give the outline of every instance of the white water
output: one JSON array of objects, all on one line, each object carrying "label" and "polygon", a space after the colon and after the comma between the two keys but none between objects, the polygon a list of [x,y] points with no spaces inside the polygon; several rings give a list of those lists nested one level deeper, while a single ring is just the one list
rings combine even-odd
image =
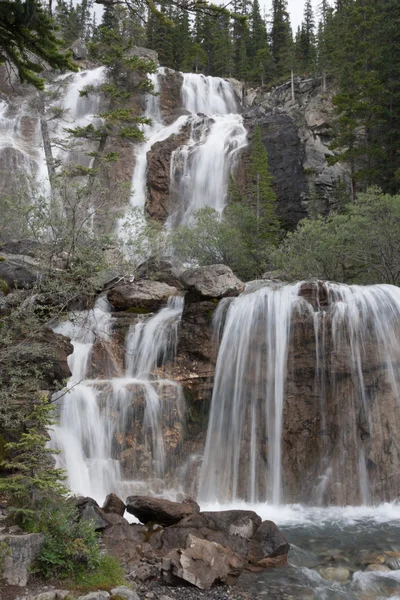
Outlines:
[{"label": "white water", "polygon": [[182,90],[183,107],[195,116],[191,120],[190,137],[188,143],[174,151],[171,158],[170,175],[170,195],[175,209],[168,222],[169,226],[175,226],[180,223],[189,223],[196,211],[207,206],[221,212],[226,204],[229,176],[234,166],[238,151],[247,144],[247,135],[242,116],[237,113],[237,102],[230,84],[223,79],[184,72]]},{"label": "white water", "polygon": [[[126,372],[114,377],[89,378],[93,364],[99,366],[94,351],[105,350],[106,362],[102,359],[101,367],[105,375],[110,366],[115,367],[117,360],[114,355],[110,335],[114,320],[110,312],[110,307],[104,298],[99,298],[93,310],[73,313],[68,321],[60,323],[54,330],[70,338],[75,350],[68,360],[72,375],[65,390],[60,394],[57,402],[59,410],[59,423],[51,433],[51,446],[61,452],[57,457],[58,466],[67,470],[68,485],[74,494],[89,496],[101,503],[109,492],[118,493],[124,497],[136,489],[151,491],[152,481],[156,477],[162,482],[165,475],[164,427],[167,421],[171,427],[184,419],[184,402],[179,384],[164,379],[154,372],[162,357],[173,357],[176,343],[176,331],[183,307],[183,298],[174,298],[157,314],[132,326],[127,336],[126,357]],[[130,448],[141,448],[148,461],[143,465],[139,463],[134,453],[126,475],[120,465]]]}]

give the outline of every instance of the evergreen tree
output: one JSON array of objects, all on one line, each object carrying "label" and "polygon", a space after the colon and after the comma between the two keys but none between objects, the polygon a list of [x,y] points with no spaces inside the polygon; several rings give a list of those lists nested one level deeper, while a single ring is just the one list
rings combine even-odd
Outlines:
[{"label": "evergreen tree", "polygon": [[287,8],[287,0],[273,0],[272,21],[271,37],[274,74],[274,78],[283,78],[290,74],[292,58],[292,48],[293,44],[290,20]]},{"label": "evergreen tree", "polygon": [[248,183],[246,187],[246,197],[255,210],[259,224],[258,233],[260,239],[268,242],[274,244],[278,242],[279,223],[276,211],[276,195],[273,189],[272,184],[273,179],[269,171],[268,158],[268,153],[262,141],[260,127],[257,125],[254,131],[251,147],[250,161],[248,172]]},{"label": "evergreen tree", "polygon": [[[212,45],[213,63],[213,74],[222,77],[231,77],[233,73],[232,54],[232,45],[230,31],[230,19],[229,15],[224,14],[217,18],[215,25],[215,31],[214,40]],[[247,75],[247,65],[245,65],[246,73]]]},{"label": "evergreen tree", "polygon": [[40,89],[44,89],[44,80],[38,75],[43,71],[42,60],[54,69],[67,69],[77,71],[77,66],[72,62],[70,54],[61,51],[62,42],[56,35],[54,22],[40,0],[1,0],[0,5],[0,64],[8,64],[14,66],[21,81],[30,83]]},{"label": "evergreen tree", "polygon": [[253,83],[264,85],[267,79],[271,77],[272,66],[271,62],[271,58],[266,27],[266,23],[261,16],[259,4],[258,0],[253,1],[250,22],[250,31],[248,47],[248,56],[250,64],[250,78]]},{"label": "evergreen tree", "polygon": [[306,0],[304,11],[304,18],[298,39],[296,39],[296,46],[298,43],[298,53],[300,60],[301,70],[306,73],[314,72],[316,53],[315,26],[315,22],[311,0]]}]

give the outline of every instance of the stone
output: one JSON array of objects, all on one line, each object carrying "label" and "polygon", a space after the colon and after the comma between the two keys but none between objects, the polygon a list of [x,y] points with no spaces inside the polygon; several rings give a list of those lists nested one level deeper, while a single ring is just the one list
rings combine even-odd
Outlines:
[{"label": "stone", "polygon": [[235,581],[244,565],[243,559],[233,553],[230,549],[226,548],[215,542],[210,542],[196,537],[189,534],[186,541],[186,546],[184,549],[174,550],[166,557],[170,559],[170,569],[167,571],[163,571],[163,576],[166,581],[172,581],[174,576],[190,583],[200,589],[209,590],[214,583],[218,582],[231,584]]},{"label": "stone", "polygon": [[178,258],[171,256],[172,257],[151,258],[142,263],[135,271],[135,275],[136,279],[149,279],[162,282],[179,289],[183,289],[180,279],[181,274],[186,270],[182,263]]},{"label": "stone", "polygon": [[126,509],[143,523],[153,522],[165,526],[173,525],[185,517],[199,512],[200,508],[194,500],[184,501],[181,503],[145,496],[129,496],[126,501]]},{"label": "stone", "polygon": [[322,561],[313,552],[305,550],[292,544],[291,543],[288,555],[288,563],[290,566],[299,567],[314,568],[320,565]]},{"label": "stone", "polygon": [[[203,512],[198,515],[206,518],[208,527],[210,527],[210,521],[215,527],[215,528],[233,536],[238,536],[249,540],[255,534],[262,522],[262,518],[253,511],[239,510],[226,510],[228,511]],[[194,514],[194,519],[197,517]]]},{"label": "stone", "polygon": [[79,597],[78,600],[107,600],[110,598],[110,594],[106,591],[94,591]]},{"label": "stone", "polygon": [[139,596],[138,595],[134,590],[126,586],[120,586],[115,588],[111,589],[111,598],[114,596],[118,596],[119,598],[123,598],[126,600],[139,600]]},{"label": "stone", "polygon": [[87,59],[89,54],[87,47],[85,43],[82,39],[78,39],[69,47],[72,52],[74,60],[78,60]]},{"label": "stone", "polygon": [[366,568],[365,570],[369,572],[375,572],[373,571],[380,572],[390,572],[391,570],[388,566],[381,564],[369,564]]},{"label": "stone", "polygon": [[0,535],[0,545],[2,560],[2,568],[1,577],[8,585],[21,586],[26,586],[29,576],[30,569],[40,551],[43,540],[43,536],[39,534],[24,534],[22,535]]},{"label": "stone", "polygon": [[344,567],[323,567],[318,570],[321,576],[325,579],[331,581],[336,581],[340,583],[344,583],[349,581],[351,575],[350,570]]},{"label": "stone", "polygon": [[273,521],[264,521],[258,528],[256,532],[249,542],[249,562],[255,564],[262,564],[263,561],[271,558],[282,557],[282,564],[287,563],[287,556],[290,546],[286,539]]},{"label": "stone", "polygon": [[112,493],[107,496],[103,505],[102,510],[106,513],[113,513],[123,517],[125,510],[125,504],[116,494]]},{"label": "stone", "polygon": [[62,600],[72,593],[68,590],[60,590],[54,589],[56,590],[45,591],[38,594],[32,596],[32,595],[20,597],[20,600]]},{"label": "stone", "polygon": [[162,305],[166,303],[169,297],[178,295],[178,289],[161,282],[149,280],[139,280],[134,282],[116,286],[108,291],[107,296],[108,300],[117,311],[126,310],[139,311],[152,312],[158,310]]},{"label": "stone", "polygon": [[140,564],[135,567],[129,574],[130,578],[143,582],[156,578],[159,574],[159,569],[153,565],[148,564],[144,563],[145,564]]},{"label": "stone", "polygon": [[103,517],[102,512],[97,503],[94,499],[87,497],[79,497],[75,500],[75,504],[79,511],[80,519],[86,520],[92,522],[96,531],[101,531],[105,529],[109,524],[107,520]]},{"label": "stone", "polygon": [[245,288],[245,284],[238,279],[229,267],[220,264],[218,265],[213,265],[187,269],[181,276],[181,280],[185,288],[189,290],[190,295],[200,299],[211,298],[220,298],[238,296]]},{"label": "stone", "polygon": [[2,252],[0,255],[0,278],[7,286],[9,290],[16,289],[32,288],[38,278],[40,273],[37,261],[28,256],[7,254]]}]

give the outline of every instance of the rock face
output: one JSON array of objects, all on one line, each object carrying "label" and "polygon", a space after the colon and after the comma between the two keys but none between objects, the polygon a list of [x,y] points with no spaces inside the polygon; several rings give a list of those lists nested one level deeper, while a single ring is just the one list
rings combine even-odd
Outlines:
[{"label": "rock face", "polygon": [[[318,209],[325,213],[337,205],[338,196],[349,188],[349,177],[347,167],[341,163],[329,164],[327,160],[335,154],[329,147],[331,141],[334,124],[334,111],[332,101],[334,89],[322,94],[321,80],[302,80],[298,78],[295,81],[295,102],[292,101],[290,81],[268,92],[258,89],[245,89],[243,100],[245,123],[251,131],[257,123],[260,127],[263,141],[268,151],[270,167],[274,180],[279,215],[284,226],[291,229],[295,227],[300,219],[306,216],[309,205],[313,202],[318,204]],[[248,162],[249,149],[243,151],[236,175],[240,187],[244,187],[246,182],[246,166]]]},{"label": "rock face", "polygon": [[231,297],[236,296],[244,290],[245,286],[234,274],[230,268],[224,265],[212,265],[196,268],[191,268],[186,270],[181,276],[182,282],[191,295],[203,298],[201,299]]},{"label": "rock face", "polygon": [[165,526],[176,524],[184,518],[195,513],[200,512],[200,508],[195,501],[189,499],[181,503],[168,501],[164,499],[160,499],[143,496],[132,496],[127,498],[126,503],[126,508],[128,512],[138,518],[143,523],[153,522]]},{"label": "rock face", "polygon": [[185,544],[185,548],[173,551],[163,560],[163,572],[165,580],[170,581],[170,576],[172,575],[190,583],[198,588],[207,590],[211,588],[214,583],[218,582],[231,584],[238,576],[244,564],[243,559],[235,554],[230,550],[215,542],[210,542],[198,538],[189,534]]},{"label": "rock face", "polygon": [[19,586],[23,587],[27,585],[30,569],[38,555],[44,538],[39,534],[27,534],[25,535],[0,535],[0,542],[2,561],[1,578],[9,585]]},{"label": "rock face", "polygon": [[7,290],[18,289],[31,288],[37,280],[39,273],[38,262],[28,256],[20,255],[15,255],[4,253],[0,253],[0,282],[4,281],[7,287]]},{"label": "rock face", "polygon": [[163,223],[167,220],[168,216],[173,213],[180,207],[176,205],[176,197],[174,203],[174,196],[170,194],[170,174],[171,156],[173,152],[186,143],[189,138],[189,125],[187,125],[177,134],[172,135],[165,140],[155,143],[151,148],[147,154],[147,186],[146,209],[147,214],[152,218]]},{"label": "rock face", "polygon": [[108,291],[107,298],[108,300],[116,310],[142,309],[148,312],[152,312],[156,310],[166,303],[169,297],[178,295],[177,289],[164,283],[150,280],[140,280],[136,282],[119,285]]}]

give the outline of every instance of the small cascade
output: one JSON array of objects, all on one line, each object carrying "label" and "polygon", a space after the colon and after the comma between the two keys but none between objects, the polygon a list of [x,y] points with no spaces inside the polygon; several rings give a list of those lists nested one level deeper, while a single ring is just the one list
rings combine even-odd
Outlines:
[{"label": "small cascade", "polygon": [[195,212],[204,207],[208,206],[221,212],[226,204],[229,175],[233,168],[238,151],[247,145],[247,132],[243,124],[243,118],[237,111],[237,102],[230,84],[223,79],[188,73],[183,73],[182,94],[183,108],[192,113],[190,136],[188,143],[174,151],[171,158],[170,177],[170,196],[173,204],[179,208],[169,217],[169,226],[190,222]]},{"label": "small cascade", "polygon": [[[70,76],[62,76],[51,86],[54,90],[62,93],[62,99],[57,99],[47,109],[54,107],[62,110],[62,120],[50,121],[52,138],[65,137],[65,129],[69,127],[83,127],[91,123],[96,124],[96,116],[101,110],[102,98],[100,94],[79,95],[86,86],[99,86],[105,81],[106,73],[105,66],[92,69],[83,70]],[[66,164],[75,164],[90,168],[91,160],[85,153],[91,149],[88,144],[77,144],[73,151],[65,150],[55,147],[55,158],[62,161]]]},{"label": "small cascade", "polygon": [[[9,192],[8,186],[12,187],[13,175],[17,174],[25,174],[28,186],[36,177],[39,181],[43,174],[42,164],[44,164],[44,158],[41,146],[40,122],[24,103],[17,112],[6,102],[0,99],[0,153],[2,168],[1,176],[3,193]],[[19,180],[19,188],[21,183]]]},{"label": "small cascade", "polygon": [[[104,298],[99,298],[93,310],[73,313],[68,320],[56,326],[54,330],[70,338],[75,352],[68,358],[72,374],[67,387],[58,397],[59,423],[51,433],[51,446],[61,452],[57,457],[58,465],[66,470],[69,486],[73,493],[92,497],[101,503],[108,492],[115,492],[124,497],[135,490],[161,492],[168,477],[168,467],[173,472],[173,453],[175,442],[171,431],[179,437],[184,417],[184,403],[181,388],[177,383],[162,378],[162,363],[174,357],[177,335],[177,329],[183,308],[183,298],[172,298],[160,312],[131,326],[126,338],[125,371],[113,353],[113,330],[115,319],[110,312],[110,307]],[[99,367],[101,361],[101,377],[97,378],[92,366]],[[106,372],[114,373],[107,379],[103,377]]]},{"label": "small cascade", "polygon": [[400,452],[391,443],[400,427],[399,403],[400,394],[400,289],[389,285],[363,287],[329,283],[267,286],[234,299],[216,314],[216,329],[223,332],[219,350],[207,437],[200,479],[200,501],[224,503],[241,500],[249,502],[304,502],[310,504],[369,504],[379,500],[393,500],[396,496]]}]

